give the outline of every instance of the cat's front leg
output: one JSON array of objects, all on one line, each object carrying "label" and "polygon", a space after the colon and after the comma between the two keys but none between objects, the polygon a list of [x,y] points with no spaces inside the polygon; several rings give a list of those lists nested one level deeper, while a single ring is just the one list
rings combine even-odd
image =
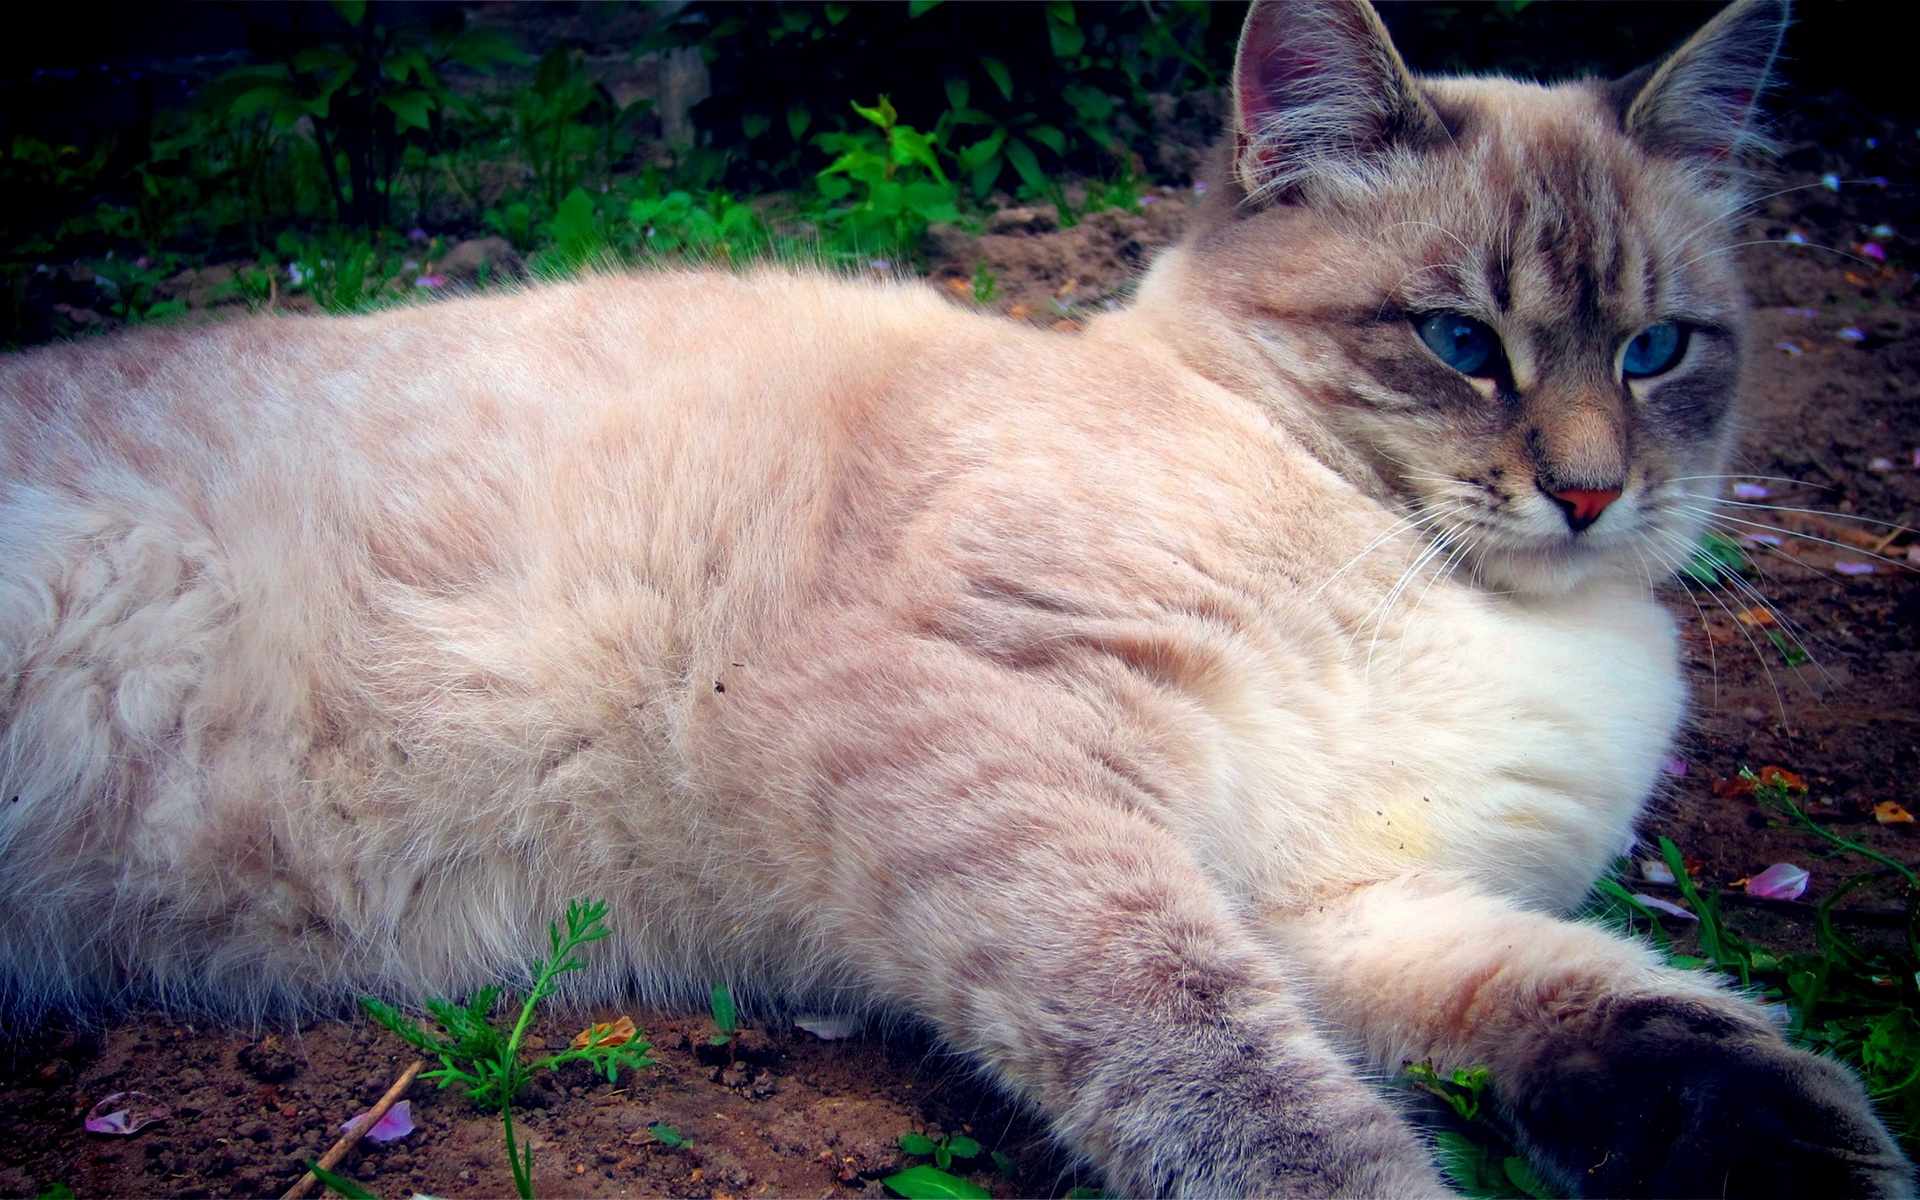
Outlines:
[{"label": "cat's front leg", "polygon": [[[1314,1027],[1292,981],[1176,841],[1154,823],[1094,802],[1007,786],[948,802],[957,819],[937,824],[888,811],[889,835],[868,841],[835,886],[836,922],[863,950],[865,974],[896,1003],[931,1019],[950,1043],[987,1063],[1000,1080],[1048,1115],[1059,1137],[1103,1173],[1108,1191],[1120,1196],[1293,1197],[1447,1195],[1428,1154],[1406,1122]],[[897,836],[911,819],[912,837]]]},{"label": "cat's front leg", "polygon": [[1483,1066],[1491,1071],[1496,1099],[1543,1172],[1580,1196],[1911,1196],[1914,1171],[1877,1118],[1862,1085],[1840,1065],[1785,1044],[1757,1006],[1697,975],[1662,966],[1647,949],[1588,926],[1524,910],[1460,884],[1407,878],[1357,890],[1275,923],[1281,939],[1313,966],[1320,1009],[1352,1033],[1375,1063],[1388,1070],[1430,1058],[1439,1070]]}]

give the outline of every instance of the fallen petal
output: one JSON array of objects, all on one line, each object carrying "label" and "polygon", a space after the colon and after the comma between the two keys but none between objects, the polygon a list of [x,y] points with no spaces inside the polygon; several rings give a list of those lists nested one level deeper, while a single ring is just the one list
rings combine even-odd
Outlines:
[{"label": "fallen petal", "polygon": [[1898,803],[1891,801],[1884,801],[1874,807],[1874,819],[1882,825],[1913,823],[1915,818]]},{"label": "fallen petal", "polygon": [[1839,560],[1834,563],[1834,570],[1838,573],[1851,576],[1865,575],[1874,573],[1875,569],[1874,565],[1870,563],[1848,560]]},{"label": "fallen petal", "polygon": [[1792,231],[1785,235],[1783,240],[1790,244],[1807,244],[1807,240],[1804,235],[1797,231]]},{"label": "fallen petal", "polygon": [[611,1022],[599,1022],[574,1037],[571,1044],[575,1049],[584,1049],[590,1044],[607,1047],[619,1046],[628,1043],[637,1036],[637,1029],[631,1017],[624,1015]]},{"label": "fallen petal", "polygon": [[1788,353],[1793,356],[1802,356],[1805,352],[1802,348],[1791,342],[1782,341],[1774,343],[1776,348]]},{"label": "fallen petal", "polygon": [[1746,499],[1756,499],[1768,497],[1771,493],[1765,485],[1745,482],[1736,482],[1732,488],[1733,493],[1737,498]]},{"label": "fallen petal", "polygon": [[1746,881],[1746,893],[1761,898],[1780,900],[1794,900],[1804,894],[1810,881],[1810,873],[1804,868],[1788,863],[1777,863]]},{"label": "fallen petal", "polygon": [[1865,341],[1867,335],[1857,327],[1847,327],[1838,331],[1835,336],[1844,341],[1855,342]]},{"label": "fallen petal", "polygon": [[1821,186],[1831,191],[1838,192],[1841,186],[1841,181],[1835,173],[1830,172],[1822,175],[1819,182]]},{"label": "fallen petal", "polygon": [[1686,760],[1674,755],[1667,755],[1663,761],[1662,770],[1666,775],[1677,778],[1683,778],[1687,776],[1689,768]]},{"label": "fallen petal", "polygon": [[167,1109],[145,1103],[151,1099],[143,1092],[130,1091],[109,1094],[90,1109],[84,1121],[84,1128],[90,1132],[115,1135],[128,1135],[153,1122],[165,1119],[171,1114]]},{"label": "fallen petal", "polygon": [[1889,472],[1894,470],[1894,464],[1891,459],[1883,457],[1876,457],[1869,462],[1869,469],[1878,472]]},{"label": "fallen petal", "polygon": [[1641,874],[1645,881],[1662,884],[1672,884],[1676,882],[1675,876],[1672,870],[1664,861],[1652,860],[1643,860],[1639,865]]},{"label": "fallen petal", "polygon": [[1648,895],[1635,893],[1632,898],[1637,902],[1650,909],[1686,920],[1698,920],[1697,916],[1686,909],[1662,899]]},{"label": "fallen petal", "polygon": [[796,1027],[810,1033],[824,1041],[842,1040],[856,1036],[863,1027],[863,1022],[857,1018],[849,1016],[807,1014],[795,1021]]},{"label": "fallen petal", "polygon": [[1862,243],[1859,248],[1862,255],[1877,262],[1885,262],[1887,257],[1885,250],[1875,242]]},{"label": "fallen petal", "polygon": [[1783,540],[1779,535],[1763,534],[1743,534],[1744,539],[1752,543],[1778,547],[1783,544]]},{"label": "fallen petal", "polygon": [[[410,1100],[401,1100],[388,1109],[363,1136],[371,1141],[383,1143],[401,1139],[415,1130],[410,1114]],[[339,1127],[344,1131],[366,1115],[364,1111]]]}]

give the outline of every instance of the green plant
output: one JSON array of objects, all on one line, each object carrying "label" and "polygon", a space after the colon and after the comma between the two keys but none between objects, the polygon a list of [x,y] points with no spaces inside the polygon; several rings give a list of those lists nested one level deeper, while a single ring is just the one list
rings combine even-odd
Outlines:
[{"label": "green plant", "polygon": [[647,1128],[660,1145],[668,1149],[679,1149],[691,1144],[692,1139],[682,1134],[675,1127],[662,1123],[654,1123]]},{"label": "green plant", "polygon": [[374,7],[365,0],[331,0],[336,26],[287,40],[277,61],[239,68],[216,81],[208,96],[216,112],[232,120],[264,119],[268,138],[285,137],[300,128],[310,129],[338,220],[370,232],[386,222],[395,178],[406,163],[405,146],[434,141],[449,113],[463,111],[468,105],[448,89],[442,73],[452,63],[481,73],[525,58],[511,40],[494,30],[467,28],[457,9],[432,24],[377,22]]},{"label": "green plant", "polygon": [[852,109],[875,128],[823,134],[815,142],[837,157],[815,176],[815,185],[829,204],[851,199],[851,203],[834,211],[858,247],[913,248],[929,223],[958,221],[957,190],[938,161],[935,138],[901,122],[888,96],[882,96],[873,108],[853,103]]},{"label": "green plant", "polygon": [[1517,1152],[1511,1132],[1495,1119],[1484,1094],[1492,1082],[1486,1068],[1458,1069],[1443,1078],[1429,1061],[1407,1066],[1407,1083],[1442,1100],[1457,1119],[1459,1127],[1435,1131],[1436,1154],[1453,1184],[1463,1195],[1484,1200],[1543,1200],[1556,1195],[1555,1190],[1538,1176]]},{"label": "green plant", "polygon": [[610,1082],[617,1081],[619,1068],[637,1069],[651,1064],[649,1042],[624,1041],[597,1025],[564,1051],[526,1063],[521,1060],[521,1047],[537,1007],[557,990],[560,976],[585,967],[578,950],[609,935],[604,922],[608,907],[605,901],[576,899],[566,906],[564,933],[559,925],[549,925],[549,953],[532,966],[533,986],[522,1001],[511,1029],[504,1033],[490,1018],[501,991],[494,987],[482,988],[463,1007],[441,999],[424,1002],[439,1032],[428,1032],[392,1007],[372,997],[360,1002],[373,1018],[415,1048],[440,1060],[441,1068],[422,1074],[444,1087],[458,1083],[477,1104],[499,1111],[508,1159],[519,1195],[525,1200],[532,1198],[532,1147],[518,1148],[512,1118],[513,1095],[535,1074],[575,1061],[585,1061],[603,1072]]},{"label": "green plant", "polygon": [[[975,1159],[985,1154],[984,1147],[974,1138],[963,1135],[944,1135],[936,1140],[914,1130],[901,1134],[898,1143],[903,1152],[910,1155],[931,1157],[935,1162],[931,1166],[923,1164],[907,1168],[881,1180],[886,1187],[908,1200],[956,1197],[984,1197],[991,1194],[978,1185],[950,1173],[949,1169],[957,1159]],[[1000,1161],[1002,1156],[995,1157],[1004,1172],[1008,1164]]]},{"label": "green plant", "polygon": [[710,1009],[716,1032],[707,1039],[710,1045],[731,1047],[737,1037],[739,1030],[735,1005],[729,988],[722,982],[713,986],[710,995]]}]

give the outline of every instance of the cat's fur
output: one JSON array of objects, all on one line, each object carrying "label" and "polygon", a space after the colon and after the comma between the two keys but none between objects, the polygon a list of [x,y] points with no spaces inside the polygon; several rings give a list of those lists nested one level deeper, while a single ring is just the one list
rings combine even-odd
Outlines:
[{"label": "cat's fur", "polygon": [[[1783,1044],[1754,1005],[1564,914],[1626,842],[1683,705],[1670,622],[1649,592],[1690,544],[1733,425],[1743,303],[1726,247],[1753,110],[1786,16],[1771,0],[1735,5],[1656,71],[1615,85],[1412,79],[1365,6],[1332,0],[1256,7],[1241,41],[1231,140],[1190,239],[1155,265],[1132,308],[1069,338],[957,312],[924,290],[781,273],[612,276],[341,320],[268,319],[44,349],[4,364],[0,437],[0,991],[15,1014],[135,998],[250,1015],[465,990],[519,970],[567,897],[608,897],[617,938],[595,947],[585,996],[685,999],[719,979],[748,994],[917,1014],[1031,1104],[1123,1194],[1416,1196],[1443,1190],[1422,1144],[1368,1081],[1413,1060],[1492,1068],[1500,1103],[1554,1179],[1591,1194],[1906,1194],[1910,1171],[1846,1072]],[[1423,312],[1467,313],[1500,331],[1510,373],[1482,380],[1447,367],[1414,331]],[[1656,378],[1622,380],[1625,343],[1664,320],[1695,330],[1684,360]],[[1622,491],[1587,528],[1564,498]]]}]

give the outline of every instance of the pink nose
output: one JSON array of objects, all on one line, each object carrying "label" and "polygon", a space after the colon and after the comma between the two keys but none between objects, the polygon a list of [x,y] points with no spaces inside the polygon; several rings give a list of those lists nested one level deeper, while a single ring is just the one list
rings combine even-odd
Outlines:
[{"label": "pink nose", "polygon": [[1567,489],[1549,494],[1563,510],[1571,527],[1577,532],[1583,530],[1594,523],[1609,505],[1622,495],[1621,489]]}]

